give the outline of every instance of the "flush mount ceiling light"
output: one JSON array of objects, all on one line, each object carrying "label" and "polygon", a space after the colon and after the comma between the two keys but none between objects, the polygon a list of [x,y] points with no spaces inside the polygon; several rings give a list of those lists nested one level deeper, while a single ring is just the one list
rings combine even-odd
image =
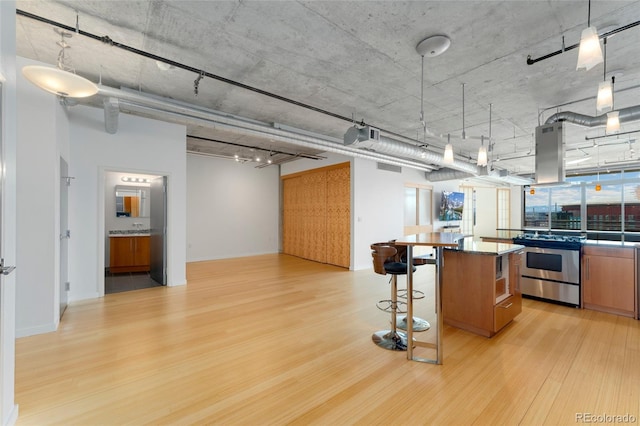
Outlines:
[{"label": "flush mount ceiling light", "polygon": [[590,17],[591,1],[589,0],[588,13],[588,26],[582,31],[579,49],[578,60],[576,70],[584,69],[588,71],[596,65],[604,61],[598,35],[596,28],[590,25]]},{"label": "flush mount ceiling light", "polygon": [[65,42],[65,38],[70,38],[73,34],[54,29],[61,37],[61,41],[56,43],[61,47],[58,57],[58,68],[31,65],[22,68],[22,72],[25,78],[35,85],[46,91],[62,97],[82,98],[92,96],[98,92],[98,87],[92,82],[76,74],[74,69],[67,63],[67,59],[65,53],[70,46]]}]

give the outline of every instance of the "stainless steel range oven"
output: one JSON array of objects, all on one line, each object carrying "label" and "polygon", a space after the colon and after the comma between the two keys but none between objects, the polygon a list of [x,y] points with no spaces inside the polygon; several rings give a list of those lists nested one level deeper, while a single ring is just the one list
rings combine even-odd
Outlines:
[{"label": "stainless steel range oven", "polygon": [[585,239],[581,237],[554,235],[523,234],[514,239],[514,244],[520,244],[525,246],[525,257],[521,275],[521,288],[523,296],[556,302],[573,306],[579,306],[581,289],[580,276],[580,258],[582,245]]}]

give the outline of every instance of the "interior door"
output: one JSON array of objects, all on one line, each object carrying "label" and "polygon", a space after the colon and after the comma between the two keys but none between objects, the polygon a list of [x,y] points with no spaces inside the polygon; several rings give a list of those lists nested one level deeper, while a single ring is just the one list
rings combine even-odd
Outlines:
[{"label": "interior door", "polygon": [[166,262],[166,232],[167,224],[166,175],[152,180],[150,184],[150,275],[153,280],[163,285],[167,285]]},{"label": "interior door", "polygon": [[68,227],[68,198],[70,179],[68,172],[68,163],[60,156],[60,247],[60,260],[59,271],[60,295],[59,299],[60,309],[60,318],[61,318],[67,306],[69,285],[68,274],[68,242],[70,235]]}]

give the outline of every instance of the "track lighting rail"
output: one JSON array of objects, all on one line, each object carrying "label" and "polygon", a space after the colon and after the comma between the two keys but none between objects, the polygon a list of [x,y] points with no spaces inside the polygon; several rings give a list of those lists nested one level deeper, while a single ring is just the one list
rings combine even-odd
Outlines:
[{"label": "track lighting rail", "polygon": [[[580,43],[577,43],[567,47],[565,47],[563,42],[563,48],[554,52],[545,55],[534,59],[529,54],[527,57],[527,64],[532,65],[540,61],[556,56],[565,52],[579,47]],[[610,31],[599,35],[599,39],[603,39],[626,30],[640,25],[640,21],[637,21],[626,25]]]},{"label": "track lighting rail", "polygon": [[303,153],[290,153],[286,152],[262,147],[245,145],[231,142],[197,136],[191,135],[187,135],[187,138],[217,143],[238,147],[242,148],[253,149],[261,151],[290,156],[294,157],[310,159],[315,160],[326,159],[323,156]]},{"label": "track lighting rail", "polygon": [[[202,77],[207,77],[219,81],[288,103],[306,109],[339,119],[350,123],[354,123],[353,117],[348,117],[320,108],[279,95],[220,76],[170,59],[123,44],[113,40],[108,36],[101,36],[70,26],[24,11],[20,9],[16,9],[16,15],[28,18],[69,31],[76,33],[135,54],[141,56],[170,65],[188,71],[195,73],[199,76],[194,83],[194,91],[197,96],[198,92],[198,84]],[[376,125],[372,126],[386,134],[420,143],[403,135],[380,127]],[[357,125],[362,126],[371,125],[361,120]]]}]

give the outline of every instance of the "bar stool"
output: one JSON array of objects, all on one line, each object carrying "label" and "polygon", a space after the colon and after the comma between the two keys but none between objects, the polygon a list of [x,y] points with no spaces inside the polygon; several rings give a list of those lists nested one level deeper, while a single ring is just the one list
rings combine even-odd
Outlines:
[{"label": "bar stool", "polygon": [[[430,264],[435,265],[435,258],[434,254],[423,254],[425,255],[414,256],[413,259],[414,272],[416,266],[420,266]],[[426,331],[430,329],[430,324],[427,320],[414,316],[412,321],[413,325],[412,329],[416,332]],[[395,246],[392,240],[389,244],[398,251],[396,257],[399,257],[401,262],[405,263],[405,271],[406,269],[406,246]],[[399,315],[396,322],[398,330],[399,329],[407,331],[407,315]],[[413,292],[413,299],[415,300],[424,298],[425,296],[424,292],[414,289]],[[399,289],[397,298],[403,299],[407,298],[406,289]]]},{"label": "bar stool", "polygon": [[[407,264],[396,261],[395,257],[397,253],[397,249],[388,243],[377,243],[371,245],[374,271],[379,274],[384,275],[391,274],[391,299],[379,301],[377,305],[379,309],[390,312],[391,314],[391,329],[378,331],[372,335],[372,340],[379,346],[385,349],[400,351],[407,351],[407,338],[405,333],[398,332],[396,324],[398,311],[397,290],[397,275],[405,275],[407,271]],[[388,303],[387,307],[381,309],[381,303]]]}]

